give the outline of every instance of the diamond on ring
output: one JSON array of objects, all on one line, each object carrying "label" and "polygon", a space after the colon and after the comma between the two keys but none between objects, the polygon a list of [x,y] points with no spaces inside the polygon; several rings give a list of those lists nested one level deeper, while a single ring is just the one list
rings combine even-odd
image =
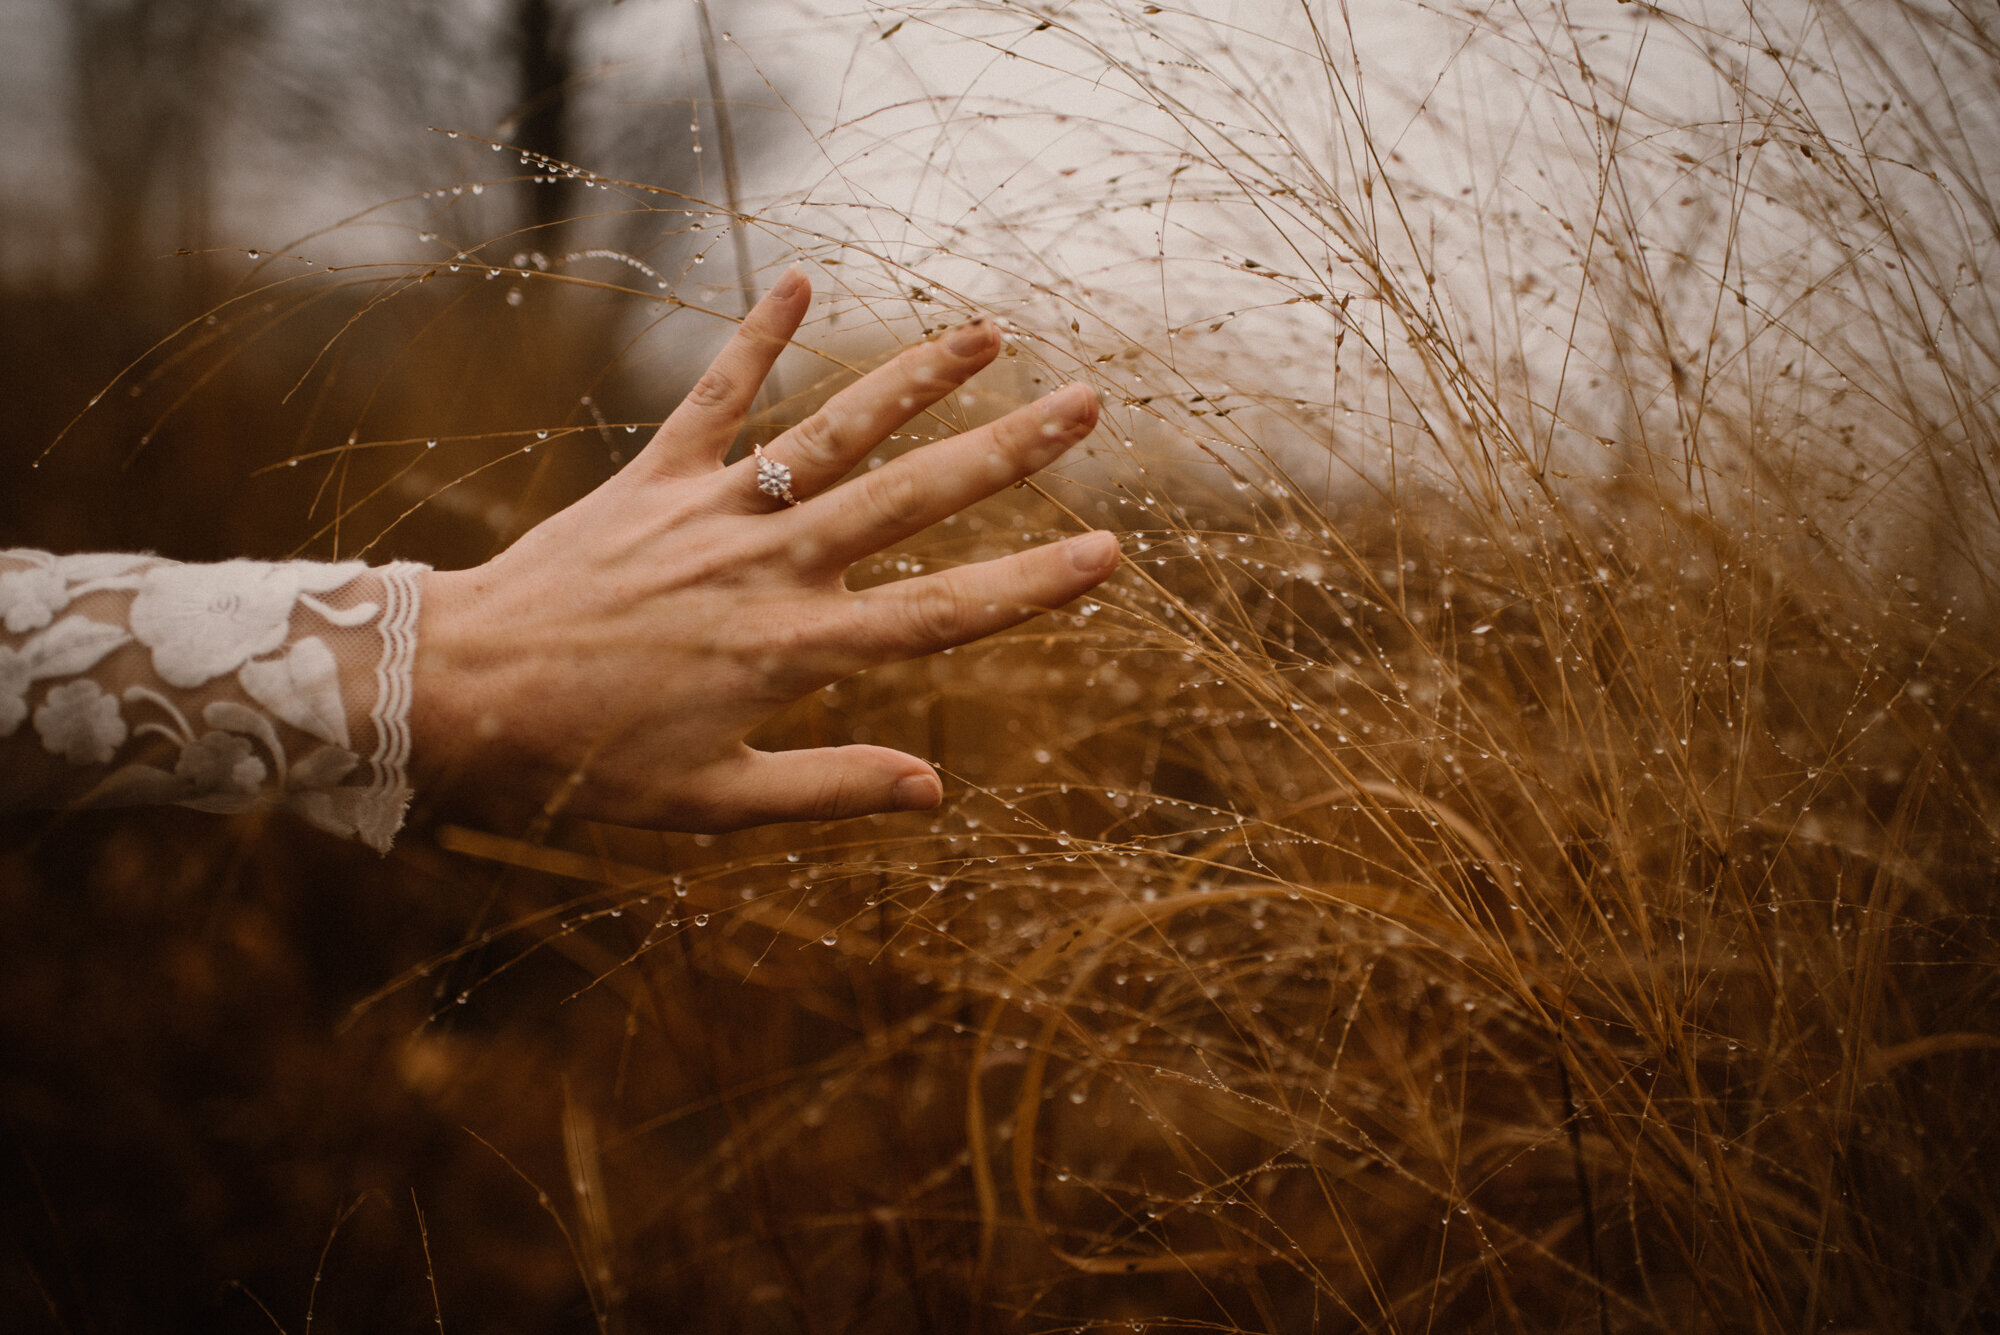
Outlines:
[{"label": "diamond on ring", "polygon": [[798,501],[792,490],[792,473],[788,465],[764,455],[762,445],[753,447],[757,462],[757,487],[760,492],[775,499],[781,499],[788,505],[797,505]]}]

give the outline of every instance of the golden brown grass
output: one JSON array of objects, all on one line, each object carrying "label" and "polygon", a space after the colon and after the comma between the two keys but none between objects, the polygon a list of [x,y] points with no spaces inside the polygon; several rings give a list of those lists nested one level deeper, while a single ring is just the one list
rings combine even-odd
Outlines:
[{"label": "golden brown grass", "polygon": [[[439,1261],[444,1324],[478,1281],[587,1299],[579,1326],[751,1330],[1976,1330],[1996,1322],[1996,831],[1995,410],[1995,55],[1990,25],[1965,7],[1886,0],[1842,9],[1525,6],[1424,16],[1448,40],[1429,84],[1384,89],[1365,15],[1306,5],[1234,26],[1167,6],[895,5],[872,16],[874,44],[944,37],[992,60],[921,132],[875,111],[825,131],[829,176],[744,222],[815,261],[836,293],[817,342],[836,363],[873,355],[856,321],[904,335],[978,304],[1016,321],[1013,357],[921,431],[976,421],[1056,378],[1095,378],[1110,408],[1090,456],[885,558],[871,580],[979,557],[1081,522],[1125,532],[1130,565],[1100,595],[1003,640],[829,689],[772,732],[773,744],[874,739],[931,755],[950,777],[942,814],[700,840],[561,826],[534,841],[447,827],[408,840],[401,865],[485,902],[462,947],[428,956],[362,1016],[430,994],[431,1025],[398,1042],[399,1080],[442,1119],[507,1128],[522,1230],[508,1262]],[[356,531],[444,543],[409,504],[497,459],[444,495],[503,539],[539,506],[586,482],[622,432],[587,403],[554,427],[472,432],[441,462],[420,425],[327,453]],[[512,238],[457,262],[524,284],[605,289],[578,266],[499,263]],[[421,311],[451,269],[332,276]],[[1052,147],[1011,163],[986,135],[1062,106]],[[602,181],[618,209],[714,209]],[[436,371],[412,338],[381,384]],[[461,1018],[490,1005],[515,1017],[491,1034]],[[766,432],[826,391],[822,383],[773,410]],[[485,279],[452,300],[495,314]]]}]

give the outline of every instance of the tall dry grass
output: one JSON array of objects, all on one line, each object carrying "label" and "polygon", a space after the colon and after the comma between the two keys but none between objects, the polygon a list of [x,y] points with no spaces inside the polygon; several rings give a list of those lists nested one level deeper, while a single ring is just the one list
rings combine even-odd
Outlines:
[{"label": "tall dry grass", "polygon": [[[443,826],[398,855],[483,905],[463,941],[391,981],[363,1017],[422,998],[431,1023],[394,1043],[399,1087],[442,1119],[507,1128],[509,1249],[439,1267],[445,1325],[484,1281],[536,1292],[580,1328],[794,1330],[1977,1330],[1996,1323],[1996,812],[1995,243],[2000,66],[1985,16],[1945,4],[1374,6],[887,5],[860,15],[850,89],[902,58],[917,91],[816,128],[825,174],[781,197],[737,204],[759,247],[815,260],[831,296],[759,431],[772,432],[893,340],[979,307],[1014,321],[1009,360],[891,448],[995,414],[1042,383],[1085,375],[1109,408],[1087,458],[942,527],[859,577],[881,580],[987,555],[1083,522],[1126,533],[1129,566],[1100,594],[1000,641],[833,687],[772,729],[771,744],[873,739],[931,755],[949,776],[944,812],[706,840],[559,826],[534,839]],[[612,464],[625,422],[588,399],[560,419],[429,449],[430,427],[286,453],[339,487],[342,534],[422,545],[436,511],[473,516],[493,543]],[[734,275],[584,254],[534,257],[532,236],[308,281],[373,303],[333,346],[355,344],[408,310],[495,319],[502,293],[578,289],[642,339],[734,301]],[[595,178],[612,211],[651,211],[725,269],[728,205]],[[406,386],[437,370],[410,341],[378,382]]]}]

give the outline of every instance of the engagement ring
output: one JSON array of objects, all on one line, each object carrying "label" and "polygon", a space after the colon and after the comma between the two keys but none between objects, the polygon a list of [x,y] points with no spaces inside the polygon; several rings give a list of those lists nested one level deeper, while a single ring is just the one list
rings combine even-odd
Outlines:
[{"label": "engagement ring", "polygon": [[792,472],[788,466],[764,454],[762,444],[753,446],[753,452],[757,460],[757,487],[760,492],[775,499],[780,499],[788,505],[795,505],[799,503],[792,490]]}]

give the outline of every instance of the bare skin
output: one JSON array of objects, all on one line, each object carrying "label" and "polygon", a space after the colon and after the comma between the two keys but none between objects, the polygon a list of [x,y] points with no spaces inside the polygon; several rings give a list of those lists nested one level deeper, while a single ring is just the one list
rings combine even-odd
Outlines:
[{"label": "bare skin", "polygon": [[855,592],[843,583],[849,566],[1042,469],[1094,428],[1099,406],[1089,387],[1072,384],[991,424],[927,446],[836,486],[889,433],[991,363],[1001,346],[994,326],[980,321],[903,352],[764,448],[790,470],[796,507],[758,492],[755,459],[723,463],[761,384],[808,309],[811,288],[797,268],[782,277],[639,456],[619,474],[479,568],[425,576],[411,717],[415,782],[491,813],[526,814],[540,808],[621,824],[694,831],[935,807],[942,784],[922,759],[866,744],[765,753],[743,739],[783,706],[865,668],[965,644],[1068,602],[1103,581],[1120,560],[1116,536],[1096,531],[990,561]]}]

